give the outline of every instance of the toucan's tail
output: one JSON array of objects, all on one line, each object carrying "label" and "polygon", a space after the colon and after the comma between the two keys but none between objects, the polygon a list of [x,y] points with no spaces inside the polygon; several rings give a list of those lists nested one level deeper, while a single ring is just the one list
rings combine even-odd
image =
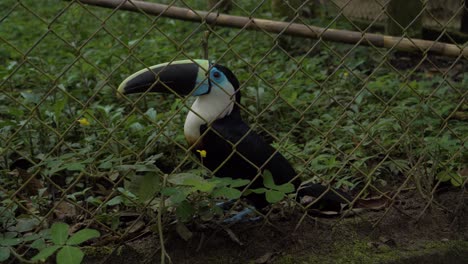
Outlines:
[{"label": "toucan's tail", "polygon": [[[303,198],[308,197],[313,198],[305,203],[309,204],[313,203],[309,208],[317,209],[321,211],[329,211],[340,212],[344,209],[348,207],[353,200],[351,196],[339,190],[329,187],[318,184],[308,183],[310,184],[305,184],[299,187],[297,199],[300,203]],[[315,200],[318,199],[318,201]]]}]

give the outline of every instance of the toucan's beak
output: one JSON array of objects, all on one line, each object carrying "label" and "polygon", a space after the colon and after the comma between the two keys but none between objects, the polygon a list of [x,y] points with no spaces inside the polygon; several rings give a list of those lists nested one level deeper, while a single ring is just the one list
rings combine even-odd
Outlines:
[{"label": "toucan's beak", "polygon": [[133,74],[124,80],[118,87],[118,95],[125,95],[135,93],[155,92],[174,93],[182,96],[189,95],[197,96],[209,93],[211,85],[206,76],[210,66],[209,60],[183,60],[160,64],[143,69]]}]

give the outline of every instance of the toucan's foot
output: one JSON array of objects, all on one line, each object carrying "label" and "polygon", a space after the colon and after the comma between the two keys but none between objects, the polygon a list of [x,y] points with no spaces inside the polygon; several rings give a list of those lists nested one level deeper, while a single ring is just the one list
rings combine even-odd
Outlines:
[{"label": "toucan's foot", "polygon": [[234,200],[223,201],[225,202],[220,202],[216,203],[216,206],[226,211],[230,209],[236,201],[236,200],[232,199]]},{"label": "toucan's foot", "polygon": [[[223,220],[223,223],[232,224],[232,223],[243,222],[253,222],[257,221],[261,219],[261,216],[255,216],[249,217],[249,215],[254,213],[255,211],[251,208],[247,207],[242,210],[231,217],[228,218]],[[226,212],[230,211],[230,210],[237,200],[233,199],[235,200],[230,200],[223,202],[219,202],[215,205],[222,209]]]},{"label": "toucan's foot", "polygon": [[244,208],[243,210],[231,217],[223,220],[223,223],[232,224],[232,223],[243,222],[253,222],[257,221],[261,219],[261,216],[247,217],[250,214],[254,213],[254,210],[251,208]]}]

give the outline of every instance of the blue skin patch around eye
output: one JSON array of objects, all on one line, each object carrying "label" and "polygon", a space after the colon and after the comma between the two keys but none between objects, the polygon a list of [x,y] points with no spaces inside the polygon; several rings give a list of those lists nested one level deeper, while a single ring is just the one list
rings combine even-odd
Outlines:
[{"label": "blue skin patch around eye", "polygon": [[222,86],[223,83],[227,80],[224,74],[215,67],[214,67],[210,70],[210,74],[209,79],[205,76],[201,76],[199,75],[197,79],[197,83],[201,83],[191,96],[200,96],[209,93],[212,86],[213,82],[215,82],[214,87]]}]

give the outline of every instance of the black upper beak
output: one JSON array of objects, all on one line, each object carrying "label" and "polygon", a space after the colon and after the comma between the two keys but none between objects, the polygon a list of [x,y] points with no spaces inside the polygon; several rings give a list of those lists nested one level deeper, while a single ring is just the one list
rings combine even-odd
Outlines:
[{"label": "black upper beak", "polygon": [[175,93],[179,95],[188,95],[192,94],[196,95],[200,95],[205,93],[198,94],[194,94],[200,91],[193,91],[194,89],[200,90],[206,78],[206,72],[209,67],[209,62],[205,60],[194,60],[196,61],[187,60],[183,61],[175,61],[169,64],[167,63],[156,65],[139,71],[126,78],[120,85],[118,89],[118,95],[125,94],[152,92]]}]

